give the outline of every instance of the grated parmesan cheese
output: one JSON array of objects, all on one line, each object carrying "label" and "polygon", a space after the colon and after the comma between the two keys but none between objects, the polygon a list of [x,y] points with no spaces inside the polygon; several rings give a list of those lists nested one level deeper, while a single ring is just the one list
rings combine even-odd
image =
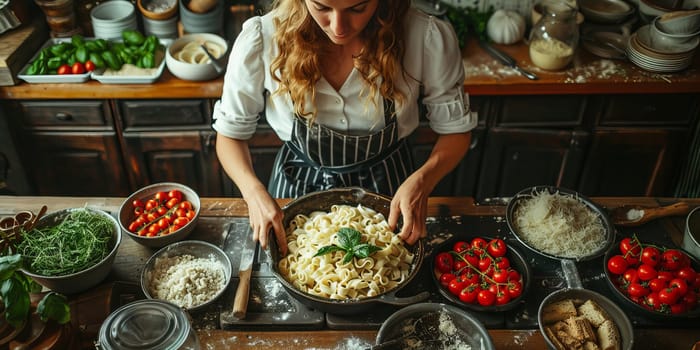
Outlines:
[{"label": "grated parmesan cheese", "polygon": [[599,216],[578,199],[573,196],[559,193],[551,193],[546,190],[532,194],[531,198],[523,201],[515,211],[515,225],[520,232],[520,237],[534,248],[548,254],[568,258],[579,258],[591,254],[602,246],[605,242],[605,230]]},{"label": "grated parmesan cheese", "polygon": [[211,300],[225,286],[225,277],[223,267],[212,255],[207,258],[197,258],[188,254],[170,257],[160,257],[156,259],[149,286],[149,292],[155,298],[168,301],[185,308],[191,308]]}]

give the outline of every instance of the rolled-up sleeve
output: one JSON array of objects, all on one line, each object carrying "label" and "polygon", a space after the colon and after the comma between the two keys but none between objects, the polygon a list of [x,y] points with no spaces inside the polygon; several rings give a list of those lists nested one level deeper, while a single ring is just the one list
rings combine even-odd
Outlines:
[{"label": "rolled-up sleeve", "polygon": [[213,127],[218,133],[231,138],[245,140],[250,139],[255,133],[260,114],[265,109],[264,81],[265,75],[263,59],[264,49],[260,17],[252,17],[243,24],[242,29],[235,41],[229,57],[227,69],[225,75],[221,99],[215,103],[213,114]]},{"label": "rolled-up sleeve", "polygon": [[463,62],[461,53],[455,33],[451,25],[447,22],[430,17],[423,41],[424,50],[423,67],[423,103],[426,108],[430,127],[438,134],[445,134],[465,132],[477,126],[477,118],[475,113],[470,112],[469,100],[463,86],[465,77]]}]

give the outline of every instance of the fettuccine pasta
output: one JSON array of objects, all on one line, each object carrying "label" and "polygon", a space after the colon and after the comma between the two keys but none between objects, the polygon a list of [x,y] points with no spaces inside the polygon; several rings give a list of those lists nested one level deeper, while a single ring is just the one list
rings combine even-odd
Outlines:
[{"label": "fettuccine pasta", "polygon": [[[404,245],[402,240],[389,229],[388,223],[382,214],[364,206],[334,205],[329,212],[312,212],[308,216],[298,215],[292,219],[286,230],[289,254],[278,262],[279,273],[298,290],[317,296],[336,300],[359,299],[375,296],[391,290],[407,279],[410,273],[414,256]],[[366,258],[355,258],[346,264],[342,263],[344,252],[338,251],[320,256],[314,257],[319,248],[332,244],[338,244],[337,232],[346,227],[354,229],[361,233],[363,243],[368,243],[383,248]]]}]

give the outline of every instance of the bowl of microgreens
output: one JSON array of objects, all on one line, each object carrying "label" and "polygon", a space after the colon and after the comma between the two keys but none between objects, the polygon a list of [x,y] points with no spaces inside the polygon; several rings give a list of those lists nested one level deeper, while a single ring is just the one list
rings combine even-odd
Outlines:
[{"label": "bowl of microgreens", "polygon": [[[389,197],[356,187],[348,187],[315,192],[297,198],[282,208],[284,213],[283,222],[286,231],[288,254],[282,255],[274,238],[270,239],[270,251],[272,259],[272,272],[289,293],[303,304],[320,311],[336,314],[360,314],[383,304],[406,306],[426,299],[431,295],[425,290],[413,294],[405,288],[417,275],[423,260],[424,248],[422,240],[410,246],[397,236],[399,229],[391,231],[387,222],[391,201]],[[397,296],[400,290],[407,296]]]},{"label": "bowl of microgreens", "polygon": [[112,267],[121,239],[121,229],[116,219],[105,211],[85,207],[64,209],[48,214],[40,219],[30,231],[23,233],[21,241],[15,246],[15,252],[21,255],[23,262],[22,272],[38,283],[55,292],[65,294],[75,294],[86,290],[98,284],[106,278]]}]

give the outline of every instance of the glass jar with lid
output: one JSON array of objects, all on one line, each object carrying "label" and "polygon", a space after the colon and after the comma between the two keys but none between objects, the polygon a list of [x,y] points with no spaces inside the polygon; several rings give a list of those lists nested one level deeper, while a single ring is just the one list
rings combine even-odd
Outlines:
[{"label": "glass jar with lid", "polygon": [[577,16],[578,12],[576,7],[572,6],[569,2],[561,0],[549,0],[541,3],[542,16],[532,27],[529,38],[529,52],[532,62],[539,67],[546,70],[559,70],[564,68],[570,64],[573,59],[579,40],[579,32],[577,20]]},{"label": "glass jar with lid", "polygon": [[188,315],[184,310],[173,304],[162,300],[148,299],[132,302],[121,307],[111,313],[103,323],[99,331],[98,340],[95,345],[97,349],[106,350],[123,350],[148,349],[171,350],[200,350],[200,344],[196,333],[192,327]]}]

